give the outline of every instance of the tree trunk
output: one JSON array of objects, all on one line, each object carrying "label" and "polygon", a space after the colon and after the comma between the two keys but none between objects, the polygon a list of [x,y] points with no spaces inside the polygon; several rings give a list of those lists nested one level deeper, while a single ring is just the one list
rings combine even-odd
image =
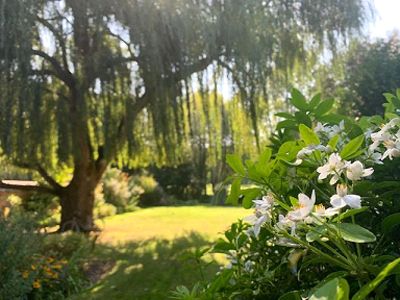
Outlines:
[{"label": "tree trunk", "polygon": [[94,188],[86,186],[82,183],[73,188],[71,186],[65,190],[60,197],[61,209],[61,219],[59,231],[63,232],[68,230],[77,231],[88,232],[94,230],[95,228],[93,216],[94,200],[95,200],[94,193]]},{"label": "tree trunk", "polygon": [[64,190],[60,193],[61,215],[61,219],[59,231],[62,232],[70,230],[84,232],[88,232],[96,230],[93,214],[95,195],[95,190],[105,169],[105,166],[99,169],[95,164],[89,164],[89,167],[79,166],[75,166],[74,176],[69,185],[63,189]]}]

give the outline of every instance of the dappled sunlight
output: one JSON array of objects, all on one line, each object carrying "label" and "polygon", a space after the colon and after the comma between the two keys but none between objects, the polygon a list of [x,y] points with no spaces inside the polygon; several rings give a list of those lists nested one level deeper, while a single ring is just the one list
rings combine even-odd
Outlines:
[{"label": "dappled sunlight", "polygon": [[195,281],[202,280],[202,275],[209,279],[218,270],[218,263],[215,258],[209,255],[203,258],[198,263],[194,250],[210,246],[210,241],[195,232],[190,234],[172,240],[158,239],[150,239],[140,242],[129,242],[115,246],[104,244],[98,245],[95,251],[97,257],[105,260],[112,259],[117,261],[115,267],[98,283],[90,290],[85,293],[81,296],[73,299],[164,299],[166,290],[173,290],[178,284],[190,284]]},{"label": "dappled sunlight", "polygon": [[188,206],[180,207],[165,207],[149,208],[126,214],[114,216],[107,219],[99,225],[103,230],[99,238],[100,242],[117,244],[121,242],[145,240],[151,238],[155,238],[172,239],[176,237],[185,236],[192,231],[212,238],[216,238],[218,234],[224,231],[233,222],[246,216],[250,213],[243,208],[231,207]]}]

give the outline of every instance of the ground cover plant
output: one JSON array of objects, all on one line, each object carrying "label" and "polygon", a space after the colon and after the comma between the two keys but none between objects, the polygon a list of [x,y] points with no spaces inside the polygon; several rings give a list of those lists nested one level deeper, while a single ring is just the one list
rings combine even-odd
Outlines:
[{"label": "ground cover plant", "polygon": [[228,202],[236,205],[240,200],[245,208],[254,208],[253,214],[234,224],[214,246],[212,251],[226,254],[231,262],[210,282],[200,282],[192,289],[181,286],[171,296],[176,299],[305,299],[397,299],[400,295],[400,265],[399,240],[396,229],[400,223],[399,181],[400,133],[400,90],[395,94],[386,94],[385,116],[363,117],[357,120],[331,113],[334,100],[322,100],[318,95],[308,101],[298,90],[292,90],[291,102],[295,108],[292,114],[285,113],[277,114],[283,118],[271,143],[256,161],[248,160],[243,163],[238,155],[229,156],[227,161],[235,173],[231,178],[232,184]]}]

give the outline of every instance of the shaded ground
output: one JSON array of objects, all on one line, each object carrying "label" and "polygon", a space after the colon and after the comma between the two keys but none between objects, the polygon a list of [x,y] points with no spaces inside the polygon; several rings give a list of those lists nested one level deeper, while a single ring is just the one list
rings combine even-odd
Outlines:
[{"label": "shaded ground", "polygon": [[103,225],[104,230],[99,239],[102,243],[97,246],[93,256],[96,262],[101,266],[109,266],[110,260],[116,263],[109,272],[101,277],[100,281],[87,291],[71,299],[168,299],[168,293],[178,285],[192,285],[203,278],[209,278],[213,276],[223,260],[221,257],[208,255],[199,262],[196,256],[196,250],[211,246],[211,241],[218,237],[218,232],[222,232],[234,221],[250,213],[240,208],[206,207],[202,206],[196,207],[163,207],[147,209],[106,219]]}]

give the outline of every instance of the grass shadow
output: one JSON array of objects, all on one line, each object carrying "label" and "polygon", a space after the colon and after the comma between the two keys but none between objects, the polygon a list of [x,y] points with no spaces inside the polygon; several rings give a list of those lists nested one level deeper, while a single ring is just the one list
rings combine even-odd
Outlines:
[{"label": "grass shadow", "polygon": [[186,285],[191,286],[199,280],[211,278],[218,269],[218,264],[214,257],[208,255],[200,260],[196,259],[196,250],[210,246],[210,241],[200,234],[193,232],[187,235],[172,240],[160,239],[151,239],[140,242],[130,242],[115,246],[102,244],[97,246],[94,253],[96,259],[105,260],[114,260],[116,263],[112,271],[108,274],[89,290],[74,299],[167,299],[171,290],[175,289],[177,285]]}]

